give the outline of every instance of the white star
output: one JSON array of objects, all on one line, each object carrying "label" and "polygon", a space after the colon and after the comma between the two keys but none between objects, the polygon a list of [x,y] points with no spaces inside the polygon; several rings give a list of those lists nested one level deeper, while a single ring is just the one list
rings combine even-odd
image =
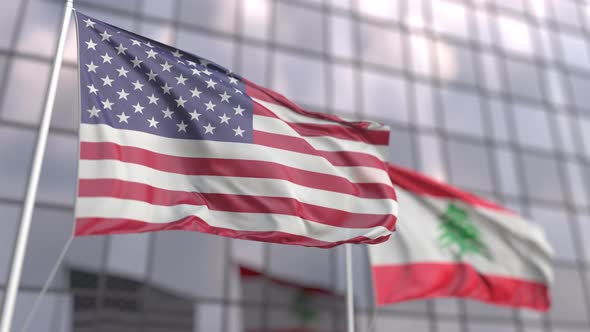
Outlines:
[{"label": "white star", "polygon": [[178,64],[184,64],[182,65],[186,64],[182,61],[178,59],[176,60]]},{"label": "white star", "polygon": [[92,60],[90,64],[86,64],[87,68],[88,68],[88,72],[92,72],[96,73],[96,69],[99,67],[95,65],[94,64]]},{"label": "white star", "polygon": [[206,110],[216,111],[214,109],[216,105],[214,104],[210,101],[207,103],[205,103],[206,107]]},{"label": "white star", "polygon": [[153,93],[152,94],[151,96],[148,96],[149,102],[149,104],[156,104],[157,106],[157,100],[158,102],[159,98],[155,97]]},{"label": "white star", "polygon": [[119,123],[126,122],[124,123],[128,123],[128,121],[127,120],[131,117],[129,116],[128,116],[123,112],[119,115],[116,116],[119,117]]},{"label": "white star", "polygon": [[125,69],[122,65],[120,68],[116,70],[119,74],[117,75],[120,77],[122,76],[127,77],[127,73],[130,71],[125,70]]},{"label": "white star", "polygon": [[118,91],[117,94],[119,95],[119,99],[123,99],[127,100],[127,96],[130,94],[128,93],[123,89],[120,90],[122,91]]},{"label": "white star", "polygon": [[188,65],[194,67],[196,66],[196,63],[192,61],[187,61]]},{"label": "white star", "polygon": [[205,134],[209,133],[213,134],[213,131],[216,127],[211,126],[211,124],[210,122],[207,126],[203,126],[205,130]]},{"label": "white star", "polygon": [[195,75],[201,76],[201,73],[198,69],[194,68],[192,70],[192,74]]},{"label": "white star", "polygon": [[176,51],[171,53],[173,56],[179,58],[183,56],[177,49]]},{"label": "white star", "polygon": [[140,67],[140,64],[144,61],[140,60],[137,56],[132,60],[131,61],[133,64],[133,68]]},{"label": "white star", "polygon": [[107,85],[112,87],[112,82],[114,82],[113,78],[112,80],[107,74],[105,77],[106,78],[101,78],[101,79],[103,82],[103,86],[106,86]]},{"label": "white star", "polygon": [[187,101],[182,98],[182,96],[181,96],[177,99],[175,99],[176,103],[177,103],[177,107],[184,107],[184,105]]},{"label": "white star", "polygon": [[231,96],[226,93],[228,92],[224,91],[224,93],[219,95],[221,98],[221,102],[222,102],[226,101],[225,102],[229,103],[229,99]]},{"label": "white star", "polygon": [[232,130],[235,132],[235,136],[239,136],[243,137],[243,133],[246,132],[239,127],[241,126],[239,126],[235,129]]},{"label": "white star", "polygon": [[103,64],[104,63],[108,62],[110,65],[113,58],[109,56],[107,52],[104,53],[106,54],[101,56],[103,60]]},{"label": "white star", "polygon": [[234,77],[230,77],[232,76],[228,77],[231,84],[238,84],[238,80]]},{"label": "white star", "polygon": [[200,94],[203,92],[199,91],[197,87],[196,87],[192,90],[188,90],[190,91],[192,95],[191,97],[195,97],[200,98]]},{"label": "white star", "polygon": [[228,120],[232,118],[226,116],[226,114],[223,114],[223,116],[219,116],[220,120],[220,123],[224,123],[229,124]]},{"label": "white star", "polygon": [[110,110],[112,110],[112,105],[113,107],[114,103],[110,102],[108,98],[107,97],[106,101],[101,101],[102,105],[103,103],[103,108]]},{"label": "white star", "polygon": [[214,82],[211,78],[207,81],[206,80],[207,86],[207,88],[211,88],[215,89],[215,85],[218,83]]},{"label": "white star", "polygon": [[197,112],[196,108],[193,112],[189,113],[191,116],[191,120],[197,120],[198,122],[200,115],[201,117],[201,114]]},{"label": "white star", "polygon": [[164,92],[162,93],[166,94],[170,94],[170,90],[173,88],[167,85],[167,81],[164,86],[161,86],[161,88],[162,88]]},{"label": "white star", "polygon": [[99,90],[96,88],[95,88],[93,84],[87,86],[89,90],[89,94],[94,94],[96,95]]},{"label": "white star", "polygon": [[150,69],[150,73],[147,73],[148,77],[148,81],[153,81],[151,80],[155,81],[156,76],[158,76],[158,74],[156,74],[151,70]]},{"label": "white star", "polygon": [[239,106],[233,108],[234,112],[235,110],[235,115],[238,115],[243,116],[243,112],[246,110],[242,108],[241,105],[237,105]]},{"label": "white star", "polygon": [[185,85],[185,81],[188,79],[186,77],[185,79],[181,73],[180,76],[174,78],[177,80],[177,85]]},{"label": "white star", "polygon": [[89,19],[82,21],[85,23],[85,27],[89,27],[94,28],[94,24],[97,22],[95,22],[88,18]]},{"label": "white star", "polygon": [[210,71],[206,68],[204,71],[200,71],[203,73],[209,76],[212,75],[212,72]]},{"label": "white star", "polygon": [[205,67],[207,67],[210,63],[210,62],[204,59],[199,59],[200,64]]},{"label": "white star", "polygon": [[101,110],[96,108],[96,106],[93,106],[92,109],[90,109],[86,110],[90,113],[90,118],[95,117],[99,118],[98,117],[98,113],[102,111]]},{"label": "white star", "polygon": [[148,41],[147,43],[144,43],[144,45],[150,48],[151,48],[155,47]]},{"label": "white star", "polygon": [[143,91],[142,87],[145,85],[143,84],[138,80],[135,80],[137,81],[132,83],[134,87],[134,90],[138,90]]},{"label": "white star", "polygon": [[240,90],[236,88],[234,88],[235,92],[235,93],[239,94],[243,94],[244,93]]},{"label": "white star", "polygon": [[126,48],[121,44],[117,47],[114,48],[117,50],[117,55],[123,54],[126,55],[125,49],[126,50],[128,49]]},{"label": "white star", "polygon": [[178,132],[184,131],[182,132],[187,132],[186,129],[188,125],[186,124],[182,121],[180,122],[182,123],[177,124],[178,128]]},{"label": "white star", "polygon": [[168,118],[172,119],[172,116],[173,112],[168,109],[170,108],[166,108],[166,110],[162,110],[162,111],[164,114],[164,118]]},{"label": "white star", "polygon": [[96,50],[95,46],[96,47],[97,46],[96,42],[95,44],[91,38],[90,40],[85,42],[87,45],[87,49],[91,49]]},{"label": "white star", "polygon": [[134,113],[139,113],[143,114],[143,109],[145,108],[141,106],[139,102],[137,102],[137,104],[132,106],[134,109]]},{"label": "white star", "polygon": [[99,35],[103,38],[100,40],[104,41],[107,40],[105,41],[110,41],[110,37],[113,35],[107,34],[109,33],[105,30],[102,34]]},{"label": "white star", "polygon": [[148,50],[150,51],[146,51],[148,60],[150,58],[156,59],[156,55],[159,53],[153,51],[153,49]]},{"label": "white star", "polygon": [[160,123],[153,118],[155,117],[150,118],[152,119],[148,119],[149,125],[149,127],[153,127],[157,129],[157,124]]},{"label": "white star", "polygon": [[137,40],[134,39],[130,39],[132,43],[132,46],[141,46],[141,42]]},{"label": "white star", "polygon": [[164,64],[161,64],[162,68],[162,71],[166,71],[170,72],[170,70],[172,67],[172,65],[168,64],[167,60]]}]

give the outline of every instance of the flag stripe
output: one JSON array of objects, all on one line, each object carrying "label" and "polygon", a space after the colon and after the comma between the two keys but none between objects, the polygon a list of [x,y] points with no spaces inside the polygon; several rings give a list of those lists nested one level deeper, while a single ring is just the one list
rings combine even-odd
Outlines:
[{"label": "flag stripe", "polygon": [[110,143],[93,143],[83,142],[81,145],[80,160],[114,160],[141,165],[165,172],[188,175],[195,175],[234,177],[265,178],[285,180],[302,186],[351,195],[358,197],[385,199],[392,197],[393,191],[388,191],[386,187],[379,184],[364,183],[354,184],[341,177],[301,170],[266,161],[208,158],[199,158],[179,157],[156,153],[143,149]]},{"label": "flag stripe", "polygon": [[172,207],[155,205],[139,201],[105,197],[79,197],[76,214],[78,218],[94,218],[139,220],[150,223],[163,224],[174,222],[189,217],[202,216],[201,220],[214,227],[223,228],[230,228],[241,231],[268,232],[280,232],[309,237],[321,241],[331,242],[358,237],[365,237],[371,239],[384,238],[392,233],[386,228],[379,226],[371,228],[356,228],[336,227],[315,222],[294,216],[266,213],[245,213],[209,210],[207,206],[199,206],[183,204],[178,204]]},{"label": "flag stripe", "polygon": [[384,217],[380,215],[344,212],[340,210],[302,203],[292,198],[221,194],[203,193],[161,189],[150,185],[111,179],[81,179],[79,186],[79,197],[110,197],[140,201],[156,205],[166,206],[185,205],[206,205],[210,210],[249,213],[264,213],[281,214],[301,217],[307,220],[334,226],[340,226],[350,228],[368,228],[382,225],[388,228],[393,228],[395,223],[395,216],[388,216],[389,221],[384,222]]},{"label": "flag stripe", "polygon": [[543,311],[549,309],[550,303],[547,286],[541,283],[523,279],[487,274],[481,274],[468,264],[448,264],[436,262],[422,262],[402,265],[372,266],[375,289],[376,301],[379,305],[417,299],[435,297],[454,297],[471,298],[490,303],[507,306],[522,306]]},{"label": "flag stripe", "polygon": [[294,198],[301,202],[329,208],[334,208],[353,213],[383,214],[384,221],[390,215],[397,215],[397,201],[390,199],[375,199],[361,198],[341,193],[305,187],[284,180],[255,178],[210,176],[190,176],[159,171],[142,165],[127,163],[115,160],[80,160],[79,171],[79,179],[119,179],[125,181],[149,184],[159,188],[183,191],[197,191],[201,193],[210,193]]},{"label": "flag stripe", "polygon": [[140,147],[148,147],[152,152],[175,156],[184,157],[253,160],[273,162],[298,169],[344,177],[355,183],[379,183],[391,186],[388,173],[384,170],[368,167],[338,167],[331,164],[323,157],[251,144],[246,149],[242,143],[202,141],[174,139],[156,136],[141,132],[130,130],[115,129],[106,125],[90,125],[82,124],[80,134],[82,142],[110,142],[125,146]]}]

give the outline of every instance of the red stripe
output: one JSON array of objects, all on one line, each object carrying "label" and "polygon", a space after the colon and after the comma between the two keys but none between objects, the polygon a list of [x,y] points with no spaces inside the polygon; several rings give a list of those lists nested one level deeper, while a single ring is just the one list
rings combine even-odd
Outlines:
[{"label": "red stripe", "polygon": [[360,121],[350,122],[333,115],[306,111],[280,94],[271,90],[260,86],[248,80],[244,79],[246,86],[246,92],[250,97],[265,101],[284,106],[299,114],[313,118],[321,119],[330,121],[351,127],[362,129],[366,129],[372,124],[365,121]]},{"label": "red stripe", "polygon": [[485,274],[481,274],[468,264],[436,263],[413,263],[415,264],[372,266],[376,300],[378,305],[390,304],[409,300],[442,297],[455,297],[468,298],[499,305],[517,307],[526,307],[537,310],[544,311],[549,310],[550,302],[547,286],[537,282]]},{"label": "red stripe", "polygon": [[297,216],[301,218],[319,223],[338,227],[355,228],[368,228],[382,226],[390,229],[394,228],[396,219],[395,215],[384,215],[353,213],[299,202],[292,198],[254,196],[189,192],[167,190],[139,183],[110,179],[80,179],[79,184],[79,197],[111,197],[134,200],[162,206],[172,206],[181,204],[194,205],[206,205],[210,210],[246,213],[265,213]]},{"label": "red stripe", "polygon": [[165,172],[188,175],[217,176],[261,178],[267,178],[285,180],[302,186],[352,195],[357,197],[370,198],[395,199],[393,188],[383,184],[373,183],[356,184],[342,177],[302,170],[275,163],[265,161],[180,157],[156,153],[148,150],[111,143],[81,142],[80,159],[85,160],[98,160],[111,159],[145,166]]},{"label": "red stripe", "polygon": [[449,185],[413,171],[393,164],[388,164],[389,169],[388,172],[393,183],[402,188],[417,194],[449,199],[457,199],[469,204],[475,206],[496,210],[512,214],[514,213],[496,204],[456,188]]},{"label": "red stripe", "polygon": [[211,226],[201,219],[195,216],[190,216],[177,221],[163,224],[149,223],[136,220],[111,218],[76,218],[76,224],[75,235],[80,236],[137,233],[172,230],[194,231],[239,239],[248,240],[314,247],[331,248],[346,243],[353,243],[374,244],[383,242],[389,239],[390,235],[372,239],[362,236],[355,237],[345,241],[327,242],[288,233],[272,231],[262,232],[241,231],[230,229],[214,227]]},{"label": "red stripe", "polygon": [[328,124],[301,123],[292,123],[284,120],[270,110],[262,105],[255,102],[253,113],[255,115],[268,117],[278,119],[282,121],[296,131],[300,135],[306,137],[311,137],[326,136],[340,139],[363,142],[374,145],[383,145],[387,146],[389,142],[389,131],[381,130],[371,130],[355,127],[346,127],[339,124],[330,125]]},{"label": "red stripe", "polygon": [[358,152],[344,151],[331,152],[327,151],[321,151],[317,150],[302,138],[270,133],[259,131],[254,131],[254,143],[260,145],[276,148],[289,151],[319,156],[324,158],[335,166],[359,166],[370,167],[385,170],[385,163],[376,157],[368,154]]}]

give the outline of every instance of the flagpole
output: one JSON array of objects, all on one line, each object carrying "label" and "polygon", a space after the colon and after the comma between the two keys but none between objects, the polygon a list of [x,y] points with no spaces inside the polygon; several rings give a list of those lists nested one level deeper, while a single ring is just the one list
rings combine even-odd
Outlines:
[{"label": "flagpole", "polygon": [[0,332],[11,332],[16,301],[31,224],[41,170],[46,147],[53,107],[56,95],[59,75],[61,68],[68,29],[73,8],[73,0],[66,0],[60,36],[55,54],[51,77],[39,131],[32,165],[28,180],[27,192],[21,216],[20,225],[14,251],[8,283],[4,299],[0,328]]},{"label": "flagpole", "polygon": [[352,261],[352,244],[345,244],[346,258],[346,294],[347,316],[347,332],[355,332],[354,309],[354,291],[353,284]]}]

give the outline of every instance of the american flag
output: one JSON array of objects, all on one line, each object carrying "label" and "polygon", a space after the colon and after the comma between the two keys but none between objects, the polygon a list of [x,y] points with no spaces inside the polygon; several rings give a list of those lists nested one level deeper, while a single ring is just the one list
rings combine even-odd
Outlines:
[{"label": "american flag", "polygon": [[168,230],[190,230],[243,239],[321,247],[329,247],[344,243],[378,243],[386,240],[394,229],[398,203],[385,164],[389,135],[388,127],[368,121],[348,121],[338,117],[305,111],[279,94],[261,87],[210,61],[132,33],[77,12],[81,101],[79,188],[76,207],[76,235],[116,234]]}]

